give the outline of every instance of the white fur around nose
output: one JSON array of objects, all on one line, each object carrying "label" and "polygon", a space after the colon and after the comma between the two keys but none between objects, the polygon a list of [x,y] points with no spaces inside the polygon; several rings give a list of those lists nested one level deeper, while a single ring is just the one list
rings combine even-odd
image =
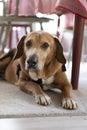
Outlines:
[{"label": "white fur around nose", "polygon": [[25,66],[25,70],[29,69],[28,68],[27,60],[29,60],[29,59],[32,55],[36,54],[36,48],[34,48],[26,51],[26,55]]},{"label": "white fur around nose", "polygon": [[36,54],[36,48],[32,48],[34,49],[27,50],[26,53],[27,58],[31,57],[32,55]]}]

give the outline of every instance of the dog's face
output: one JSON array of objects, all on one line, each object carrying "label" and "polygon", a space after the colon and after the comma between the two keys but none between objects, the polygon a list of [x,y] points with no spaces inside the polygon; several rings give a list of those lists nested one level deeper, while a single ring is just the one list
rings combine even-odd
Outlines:
[{"label": "dog's face", "polygon": [[17,49],[17,53],[15,57],[15,59],[18,58],[23,55],[25,56],[25,70],[28,70],[29,71],[29,75],[33,80],[37,80],[43,77],[40,77],[40,74],[38,78],[38,73],[43,71],[45,66],[51,63],[51,61],[55,58],[57,58],[58,61],[64,64],[65,64],[66,61],[63,55],[63,50],[61,44],[60,44],[58,39],[53,37],[53,36],[48,33],[40,31],[36,32],[33,32],[28,35],[27,35],[23,37],[22,38],[19,42]]},{"label": "dog's face", "polygon": [[26,56],[25,67],[26,69],[30,68],[28,69],[35,69],[36,71],[41,70],[43,69],[44,65],[48,64],[51,59],[53,56],[55,49],[54,42],[53,38],[49,35],[45,33],[34,33],[30,34],[30,35],[26,37],[24,47],[24,52]]}]

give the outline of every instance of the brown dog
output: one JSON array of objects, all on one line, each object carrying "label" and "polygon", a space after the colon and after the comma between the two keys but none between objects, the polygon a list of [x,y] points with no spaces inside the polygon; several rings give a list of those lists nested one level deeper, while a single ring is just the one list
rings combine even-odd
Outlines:
[{"label": "brown dog", "polygon": [[[6,66],[4,67],[5,71],[5,76],[4,74],[5,80],[9,81],[9,82],[17,85],[20,86],[21,90],[28,92],[31,92],[35,98],[36,103],[43,105],[48,105],[51,103],[51,99],[50,98],[43,90],[43,89],[57,88],[61,90],[62,91],[61,98],[62,102],[62,106],[67,109],[75,109],[78,107],[77,106],[76,102],[72,99],[71,94],[72,87],[68,80],[64,71],[63,70],[63,66],[66,62],[65,58],[63,54],[63,49],[59,41],[56,37],[54,37],[48,33],[41,31],[37,31],[39,32],[33,32],[29,34],[22,37],[18,44],[17,49],[14,49],[12,53],[13,56],[6,62],[6,58],[0,58],[2,59],[0,62],[0,71],[3,67],[1,66]],[[6,57],[7,57],[8,60],[8,56],[3,56]],[[10,60],[10,64],[9,62]]]}]

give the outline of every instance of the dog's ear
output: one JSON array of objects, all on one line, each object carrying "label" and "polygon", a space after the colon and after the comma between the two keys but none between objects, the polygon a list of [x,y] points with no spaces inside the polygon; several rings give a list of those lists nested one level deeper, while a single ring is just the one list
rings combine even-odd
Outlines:
[{"label": "dog's ear", "polygon": [[26,35],[24,35],[20,40],[18,43],[17,47],[17,51],[14,57],[14,60],[22,56],[22,55],[24,51],[24,41],[26,37]]},{"label": "dog's ear", "polygon": [[57,59],[60,63],[65,64],[66,62],[66,60],[63,53],[63,48],[58,38],[54,37],[54,39],[56,47],[56,57]]}]

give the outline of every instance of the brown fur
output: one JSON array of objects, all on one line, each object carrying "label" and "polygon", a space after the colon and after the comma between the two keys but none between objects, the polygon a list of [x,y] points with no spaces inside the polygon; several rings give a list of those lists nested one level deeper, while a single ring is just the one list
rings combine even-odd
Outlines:
[{"label": "brown fur", "polygon": [[[10,82],[19,86],[23,91],[30,92],[34,95],[36,103],[44,105],[48,105],[51,103],[51,99],[50,98],[42,89],[40,85],[37,81],[40,79],[42,80],[42,86],[46,88],[47,89],[53,88],[57,88],[61,90],[62,91],[61,98],[62,102],[62,106],[67,109],[76,109],[77,107],[77,105],[73,99],[72,100],[71,93],[72,87],[67,78],[65,72],[62,71],[62,65],[66,63],[65,57],[64,57],[63,53],[63,49],[60,42],[59,41],[56,37],[54,37],[48,33],[40,31],[36,32],[33,32],[27,35],[23,36],[19,42],[15,53],[14,56],[6,68],[5,75],[5,79]],[[19,78],[18,75],[16,73],[18,63],[20,66],[21,70],[19,73]],[[2,63],[5,64],[5,60],[4,62],[0,63],[0,68],[2,65]]]}]

